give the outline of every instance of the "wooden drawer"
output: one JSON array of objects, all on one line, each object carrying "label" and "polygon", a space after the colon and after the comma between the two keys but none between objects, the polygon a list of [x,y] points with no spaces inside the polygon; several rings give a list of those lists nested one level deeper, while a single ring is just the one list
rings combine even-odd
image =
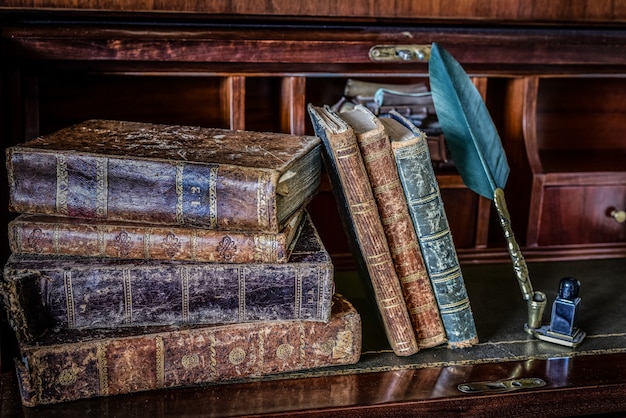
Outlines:
[{"label": "wooden drawer", "polygon": [[588,244],[626,242],[626,223],[619,223],[609,215],[612,209],[624,209],[626,205],[626,184],[620,185],[584,186],[557,186],[545,188],[541,208],[538,230],[538,245],[554,245]]}]

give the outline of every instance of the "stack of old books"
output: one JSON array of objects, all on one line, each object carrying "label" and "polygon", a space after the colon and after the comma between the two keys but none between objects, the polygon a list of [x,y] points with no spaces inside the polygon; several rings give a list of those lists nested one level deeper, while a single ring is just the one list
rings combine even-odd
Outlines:
[{"label": "stack of old books", "polygon": [[2,294],[10,323],[16,332],[20,351],[16,364],[24,406],[263,375],[317,367],[353,363],[359,360],[361,344],[360,317],[347,300],[334,293],[332,262],[304,208],[319,188],[322,144],[317,137],[101,120],[91,120],[7,149],[10,209],[21,214],[8,226],[12,253],[5,267]]}]

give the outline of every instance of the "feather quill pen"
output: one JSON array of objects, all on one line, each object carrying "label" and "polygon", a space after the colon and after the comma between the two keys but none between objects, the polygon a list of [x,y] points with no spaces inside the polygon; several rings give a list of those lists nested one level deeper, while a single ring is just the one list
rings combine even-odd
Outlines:
[{"label": "feather quill pen", "polygon": [[429,62],[429,73],[432,96],[437,116],[455,164],[466,186],[477,193],[494,201],[507,242],[516,275],[523,297],[528,303],[529,310],[527,327],[533,329],[540,327],[542,314],[546,301],[545,293],[533,291],[526,264],[513,233],[503,191],[510,171],[499,135],[482,97],[460,64],[443,48],[433,42]]}]

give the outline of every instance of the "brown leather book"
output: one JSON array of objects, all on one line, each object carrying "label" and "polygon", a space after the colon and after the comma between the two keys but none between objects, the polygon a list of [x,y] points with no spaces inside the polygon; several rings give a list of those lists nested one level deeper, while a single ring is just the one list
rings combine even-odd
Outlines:
[{"label": "brown leather book", "polygon": [[260,231],[278,233],[293,213],[300,209],[318,189],[321,169],[321,145],[318,137],[283,134],[105,120],[90,120],[6,149],[9,186],[9,208],[14,212],[189,226],[211,229]]},{"label": "brown leather book", "polygon": [[22,214],[9,223],[8,234],[10,248],[13,253],[48,254],[122,258],[129,259],[188,260],[207,262],[234,263],[252,263],[263,262],[284,263],[288,261],[294,237],[303,218],[304,210],[295,213],[281,232],[275,234],[252,231],[223,231],[172,225],[163,225],[63,217],[44,215],[30,215]]},{"label": "brown leather book", "polygon": [[399,177],[389,139],[384,126],[385,118],[379,119],[363,105],[357,105],[353,110],[339,113],[340,117],[350,125],[355,132],[384,229],[397,275],[400,281],[408,311],[411,318],[419,346],[423,348],[432,347],[446,342],[446,336],[428,273],[425,266],[418,240],[410,215],[407,203]]},{"label": "brown leather book", "polygon": [[308,215],[297,238],[288,263],[206,263],[189,261],[135,260],[66,256],[46,256],[26,254],[12,254],[4,268],[2,291],[13,326],[20,340],[29,341],[57,329],[87,329],[151,325],[216,324],[292,319],[327,322],[330,317],[331,301],[334,291],[333,264]]},{"label": "brown leather book", "polygon": [[330,182],[347,232],[354,247],[354,254],[361,274],[368,275],[389,343],[394,352],[400,356],[406,356],[416,353],[419,349],[414,330],[405,304],[401,286],[396,272],[367,173],[353,129],[328,107],[317,107],[309,104],[308,109],[316,134],[321,138],[327,152],[326,159]]},{"label": "brown leather book", "polygon": [[335,294],[331,318],[328,323],[299,321],[273,321],[215,326],[154,328],[124,328],[83,332],[75,330],[49,334],[31,345],[20,344],[20,358],[15,360],[23,406],[34,406],[93,397],[132,393],[154,389],[179,387],[253,377],[259,377],[300,370],[357,363],[361,353],[361,322],[359,314],[345,298]]}]

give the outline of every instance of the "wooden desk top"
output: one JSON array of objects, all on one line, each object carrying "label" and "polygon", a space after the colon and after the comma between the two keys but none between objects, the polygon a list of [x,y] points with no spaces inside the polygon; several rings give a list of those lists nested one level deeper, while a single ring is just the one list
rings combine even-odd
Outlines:
[{"label": "wooden desk top", "polygon": [[[2,373],[2,417],[55,416],[73,417],[148,416],[156,418],[170,416],[259,416],[268,415],[345,416],[348,412],[356,416],[459,416],[504,417],[566,416],[626,412],[626,353],[609,355],[456,366],[292,379],[161,390],[99,399],[84,400],[36,408],[22,408],[13,372]],[[456,388],[461,383],[503,379],[512,377],[538,377],[546,381],[546,386],[539,388],[487,394],[464,394]]]},{"label": "wooden desk top", "polygon": [[[78,416],[82,418],[120,416],[249,416],[276,415],[345,416],[348,411],[356,416],[456,416],[460,414],[485,417],[514,416],[518,417],[561,416],[626,413],[626,357],[624,304],[613,296],[623,294],[626,259],[569,262],[531,263],[529,269],[535,288],[545,291],[551,304],[561,276],[574,273],[581,281],[582,314],[579,323],[589,336],[576,350],[528,338],[523,331],[524,305],[508,264],[462,266],[477,323],[481,345],[461,353],[441,347],[425,350],[409,358],[395,358],[389,351],[366,309],[359,309],[363,317],[364,353],[357,367],[322,369],[249,381],[160,390],[95,399],[82,400],[34,408],[22,408],[14,372],[8,368],[1,375],[1,417],[44,416]],[[543,387],[479,394],[465,394],[457,388],[462,383],[512,379],[539,378],[546,382]],[[361,304],[360,290],[355,288],[354,275],[337,276],[337,290]]]}]

